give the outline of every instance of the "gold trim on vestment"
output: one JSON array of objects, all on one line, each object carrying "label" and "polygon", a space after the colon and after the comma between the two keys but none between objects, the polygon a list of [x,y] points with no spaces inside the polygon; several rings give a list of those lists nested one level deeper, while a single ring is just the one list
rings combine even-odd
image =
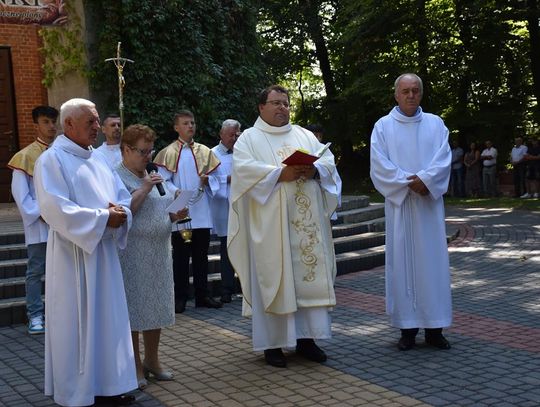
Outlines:
[{"label": "gold trim on vestment", "polygon": [[308,195],[304,193],[305,180],[301,178],[296,181],[295,203],[298,211],[301,217],[290,221],[300,238],[301,262],[305,265],[307,270],[303,277],[303,281],[310,282],[315,281],[315,269],[318,264],[318,258],[314,252],[314,246],[320,242],[317,236],[319,229],[317,223],[313,220],[313,216],[311,208],[311,200]]},{"label": "gold trim on vestment", "polygon": [[190,148],[183,149],[184,144],[177,140],[176,140],[157,154],[154,160],[154,163],[165,168],[172,173],[177,173],[181,154],[183,150],[188,150],[194,157],[196,169],[198,175],[207,175],[214,171],[220,164],[219,160],[209,148],[202,144],[198,143],[189,143]]},{"label": "gold trim on vestment", "polygon": [[29,176],[33,177],[35,163],[41,154],[48,148],[48,144],[45,143],[38,139],[21,150],[14,155],[11,159],[7,165],[8,168],[20,170],[24,172]]}]

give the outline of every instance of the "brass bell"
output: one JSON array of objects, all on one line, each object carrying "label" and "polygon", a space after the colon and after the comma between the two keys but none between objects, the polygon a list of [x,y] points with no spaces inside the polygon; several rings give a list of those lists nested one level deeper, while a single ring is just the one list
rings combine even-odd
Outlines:
[{"label": "brass bell", "polygon": [[180,232],[181,236],[185,243],[191,243],[192,234],[192,230],[190,229],[182,229]]}]

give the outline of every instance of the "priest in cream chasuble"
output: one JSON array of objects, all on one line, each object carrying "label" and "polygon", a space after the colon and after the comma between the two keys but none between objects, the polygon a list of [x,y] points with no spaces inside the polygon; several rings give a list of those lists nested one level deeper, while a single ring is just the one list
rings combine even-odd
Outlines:
[{"label": "priest in cream chasuble", "polygon": [[243,314],[253,316],[253,350],[264,350],[296,346],[298,338],[321,339],[330,338],[330,318],[328,312],[336,303],[333,285],[336,273],[335,257],[331,232],[330,217],[337,206],[338,178],[333,156],[329,150],[311,166],[286,166],[281,162],[298,149],[302,149],[312,154],[323,147],[312,133],[288,122],[288,96],[280,91],[272,90],[266,94],[268,101],[259,104],[260,115],[253,127],[243,132],[234,147],[230,202],[228,241],[229,256],[241,283],[244,297]]}]

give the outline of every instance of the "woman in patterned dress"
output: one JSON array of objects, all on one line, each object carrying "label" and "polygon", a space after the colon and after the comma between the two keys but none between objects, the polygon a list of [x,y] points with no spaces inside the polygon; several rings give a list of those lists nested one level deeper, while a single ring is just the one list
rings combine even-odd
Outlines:
[{"label": "woman in patterned dress", "polygon": [[[155,186],[164,180],[157,172],[147,173],[146,166],[151,161],[156,134],[152,129],[139,123],[128,127],[124,132],[121,143],[122,163],[115,169],[132,195],[131,208],[133,215],[133,224],[130,230],[126,249],[120,253],[120,257],[128,305],[139,388],[145,388],[150,373],[158,380],[172,380],[173,376],[172,372],[163,369],[158,359],[158,348],[162,327],[173,325],[175,320],[174,305],[174,291],[171,248],[170,243],[171,221],[187,216],[187,209],[174,214],[168,214],[166,208],[175,198],[165,189],[165,195],[161,196]],[[139,331],[143,331],[144,353],[144,361],[141,362],[139,347]]]}]

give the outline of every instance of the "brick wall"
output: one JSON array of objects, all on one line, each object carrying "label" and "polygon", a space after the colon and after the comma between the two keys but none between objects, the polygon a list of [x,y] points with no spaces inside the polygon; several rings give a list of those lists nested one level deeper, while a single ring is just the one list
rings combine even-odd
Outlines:
[{"label": "brick wall", "polygon": [[33,142],[34,130],[31,114],[32,109],[38,105],[47,104],[47,91],[41,83],[42,77],[42,71],[41,66],[43,62],[42,57],[38,49],[42,46],[41,39],[38,34],[39,27],[30,25],[0,24],[0,45],[11,47],[11,53],[13,72],[19,142],[21,148]]}]

